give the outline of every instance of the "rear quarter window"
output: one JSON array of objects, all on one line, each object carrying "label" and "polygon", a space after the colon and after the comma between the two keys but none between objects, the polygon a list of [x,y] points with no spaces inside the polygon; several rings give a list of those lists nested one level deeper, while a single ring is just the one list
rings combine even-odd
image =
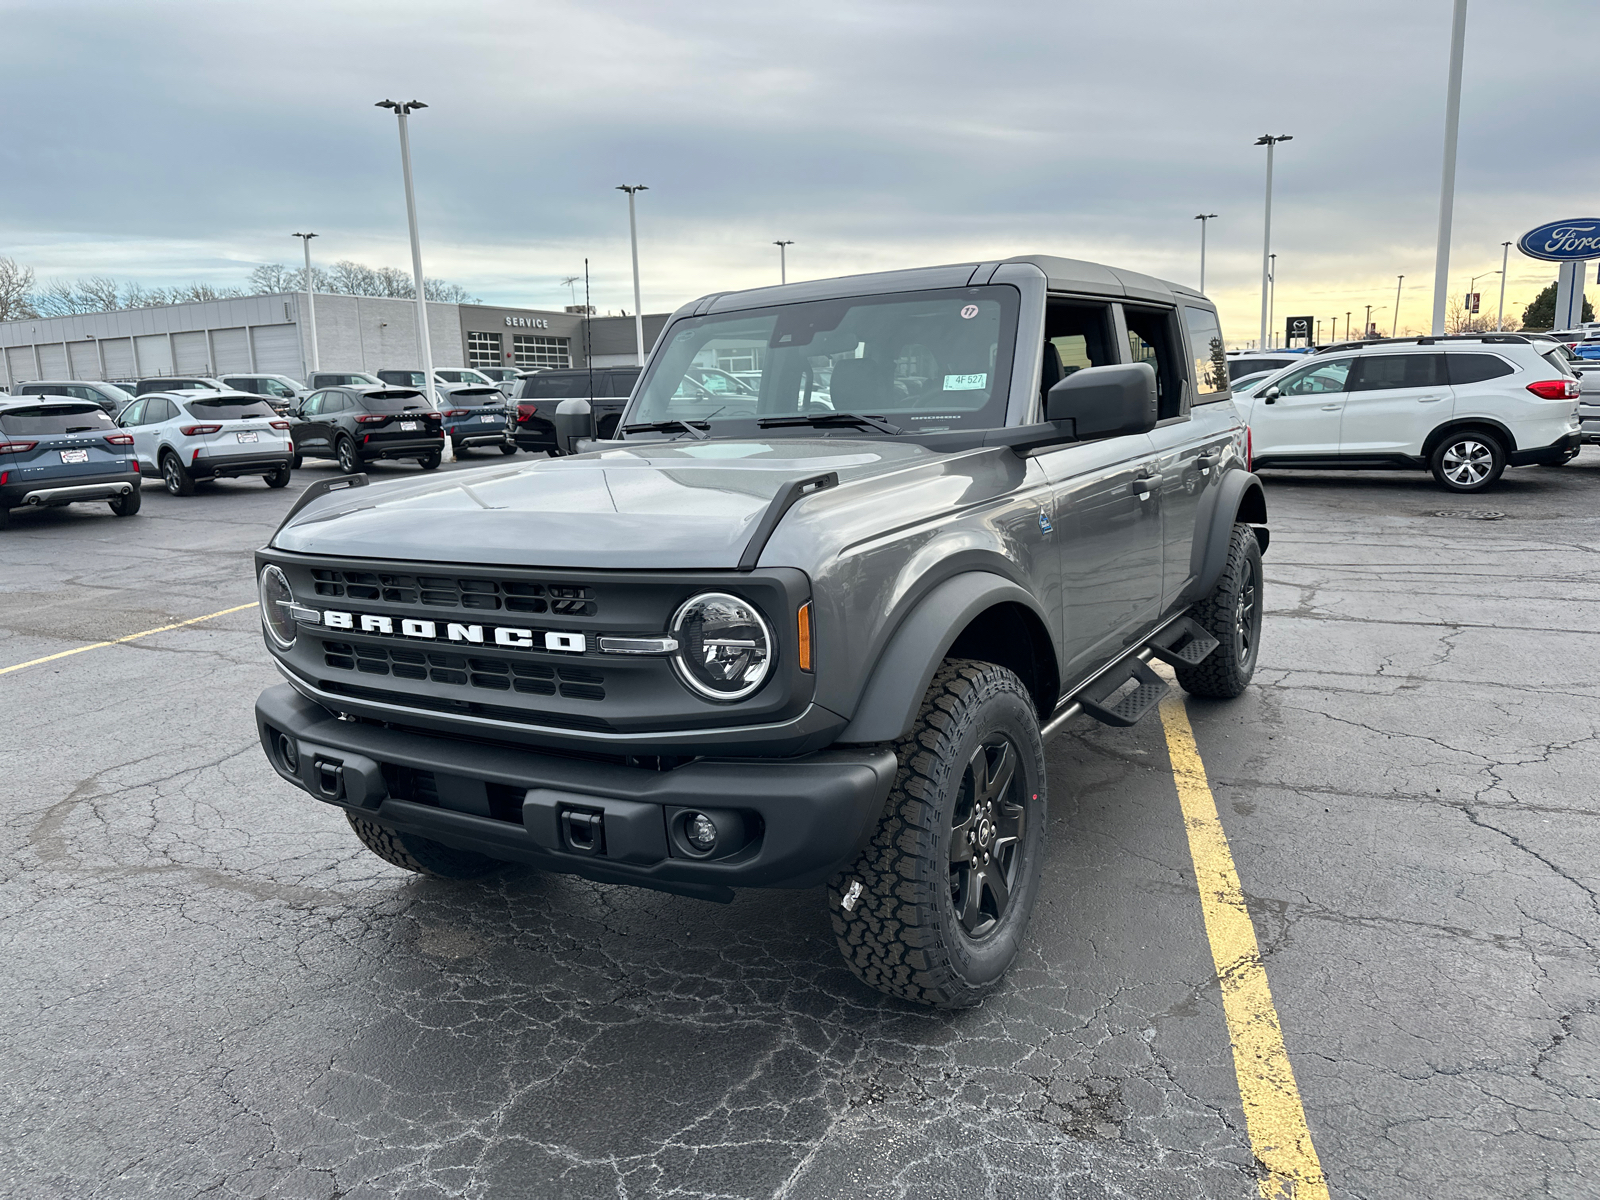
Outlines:
[{"label": "rear quarter window", "polygon": [[107,414],[98,405],[79,403],[68,405],[42,405],[0,414],[0,432],[10,436],[38,436],[112,430],[116,428]]},{"label": "rear quarter window", "polygon": [[1495,355],[1472,353],[1454,353],[1446,355],[1448,367],[1449,381],[1452,385],[1473,384],[1512,374],[1515,368]]},{"label": "rear quarter window", "polygon": [[1192,366],[1198,402],[1221,399],[1229,390],[1229,365],[1217,315],[1211,310],[1185,306],[1183,310],[1186,330],[1189,338]]}]

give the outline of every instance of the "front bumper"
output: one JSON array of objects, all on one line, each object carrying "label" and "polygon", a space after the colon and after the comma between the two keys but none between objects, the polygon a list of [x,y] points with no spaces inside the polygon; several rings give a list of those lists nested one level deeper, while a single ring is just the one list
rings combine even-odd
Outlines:
[{"label": "front bumper", "polygon": [[1549,463],[1560,463],[1566,461],[1573,451],[1580,449],[1584,439],[1583,432],[1574,431],[1563,436],[1547,446],[1524,449],[1511,452],[1508,457],[1509,465],[1519,466]]},{"label": "front bumper", "polygon": [[[790,759],[698,759],[673,769],[659,770],[448,738],[361,721],[344,721],[285,684],[263,691],[256,704],[257,730],[268,759],[281,776],[318,798],[380,824],[493,857],[602,881],[627,883],[711,899],[728,899],[734,887],[811,887],[823,882],[854,856],[876,825],[896,773],[896,756],[887,748],[831,750]],[[736,830],[726,855],[697,856],[681,837],[682,815],[692,809]],[[572,837],[571,821],[591,822],[597,815],[598,847],[583,848]],[[286,738],[294,750],[294,765],[282,750]]]},{"label": "front bumper", "polygon": [[85,476],[63,476],[54,480],[38,479],[23,483],[11,483],[0,487],[0,506],[11,508],[26,506],[58,506],[72,503],[106,501],[117,499],[139,489],[141,477],[135,472],[120,472],[113,474]]},{"label": "front bumper", "polygon": [[291,466],[292,454],[288,450],[244,455],[209,455],[202,453],[195,456],[189,469],[191,474],[198,478],[218,478],[273,474]]}]

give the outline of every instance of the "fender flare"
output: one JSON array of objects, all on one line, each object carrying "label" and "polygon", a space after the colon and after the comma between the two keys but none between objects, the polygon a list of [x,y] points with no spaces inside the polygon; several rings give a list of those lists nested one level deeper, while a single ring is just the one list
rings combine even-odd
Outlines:
[{"label": "fender flare", "polygon": [[1049,622],[1035,597],[1010,579],[988,571],[970,571],[952,577],[935,586],[902,621],[883,649],[855,706],[851,721],[836,740],[842,743],[861,744],[894,741],[910,729],[934,675],[952,645],[976,616],[1000,603],[1017,603],[1032,611],[1049,630]]},{"label": "fender flare", "polygon": [[[1263,554],[1267,549],[1271,535],[1265,524],[1267,514],[1264,489],[1257,475],[1243,470],[1232,470],[1224,475],[1208,515],[1197,522],[1195,551],[1201,558],[1196,585],[1188,600],[1197,601],[1208,595],[1215,586],[1226,564],[1233,525],[1242,520],[1252,525]],[[1199,540],[1202,530],[1206,533],[1204,543]]]}]

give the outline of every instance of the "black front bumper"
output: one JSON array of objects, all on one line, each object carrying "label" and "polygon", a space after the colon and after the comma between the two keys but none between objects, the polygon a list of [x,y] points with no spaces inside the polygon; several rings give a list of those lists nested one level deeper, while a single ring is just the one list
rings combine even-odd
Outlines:
[{"label": "black front bumper", "polygon": [[[831,750],[790,759],[699,759],[666,771],[442,737],[360,721],[344,721],[284,684],[263,691],[256,704],[258,732],[269,760],[281,776],[318,798],[384,825],[494,857],[603,881],[627,883],[711,899],[730,899],[732,887],[813,887],[850,861],[875,827],[894,779],[897,759],[888,748]],[[688,812],[708,813],[719,829],[729,828],[731,852],[698,857],[682,836]],[[579,845],[573,822],[598,834],[598,844]],[[294,750],[294,764],[283,748],[286,738]]]},{"label": "black front bumper", "polygon": [[292,463],[292,453],[213,456],[202,453],[195,457],[189,470],[194,477],[203,479],[233,477],[252,475],[269,475],[290,467]]},{"label": "black front bumper", "polygon": [[1518,466],[1565,462],[1573,451],[1580,449],[1583,443],[1583,436],[1580,431],[1564,435],[1551,445],[1513,451],[1508,456],[1509,465]]}]

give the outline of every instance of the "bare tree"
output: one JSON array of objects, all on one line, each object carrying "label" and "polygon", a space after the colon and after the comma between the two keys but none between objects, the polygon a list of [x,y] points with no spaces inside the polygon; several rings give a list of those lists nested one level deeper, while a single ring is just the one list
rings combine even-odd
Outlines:
[{"label": "bare tree", "polygon": [[80,301],[85,304],[85,311],[112,311],[121,307],[119,300],[119,286],[116,280],[103,276],[77,280],[77,289]]},{"label": "bare tree", "polygon": [[248,279],[248,286],[252,294],[281,293],[295,290],[296,272],[284,264],[279,263],[259,264],[253,268]]},{"label": "bare tree", "polygon": [[0,320],[13,320],[35,317],[39,315],[32,301],[31,295],[34,282],[34,274],[31,267],[24,267],[8,256],[0,256]]},{"label": "bare tree", "polygon": [[332,289],[335,293],[359,296],[367,296],[378,295],[376,273],[368,266],[349,260],[342,260],[335,263],[331,272]]},{"label": "bare tree", "polygon": [[64,280],[51,280],[42,287],[36,296],[35,305],[41,315],[47,317],[54,317],[72,315],[86,311],[73,284]]},{"label": "bare tree", "polygon": [[429,301],[461,304],[482,302],[475,299],[460,285],[439,280],[424,278],[424,294]]},{"label": "bare tree", "polygon": [[383,267],[374,272],[380,290],[374,294],[386,297],[408,299],[414,298],[414,287],[411,276],[397,268]]},{"label": "bare tree", "polygon": [[[1475,314],[1468,312],[1460,299],[1452,297],[1448,304],[1446,327],[1447,332],[1453,334],[1462,334],[1494,332],[1496,321],[1493,315],[1482,312]],[[1514,319],[1508,317],[1506,325],[1509,330],[1521,327]]]}]

